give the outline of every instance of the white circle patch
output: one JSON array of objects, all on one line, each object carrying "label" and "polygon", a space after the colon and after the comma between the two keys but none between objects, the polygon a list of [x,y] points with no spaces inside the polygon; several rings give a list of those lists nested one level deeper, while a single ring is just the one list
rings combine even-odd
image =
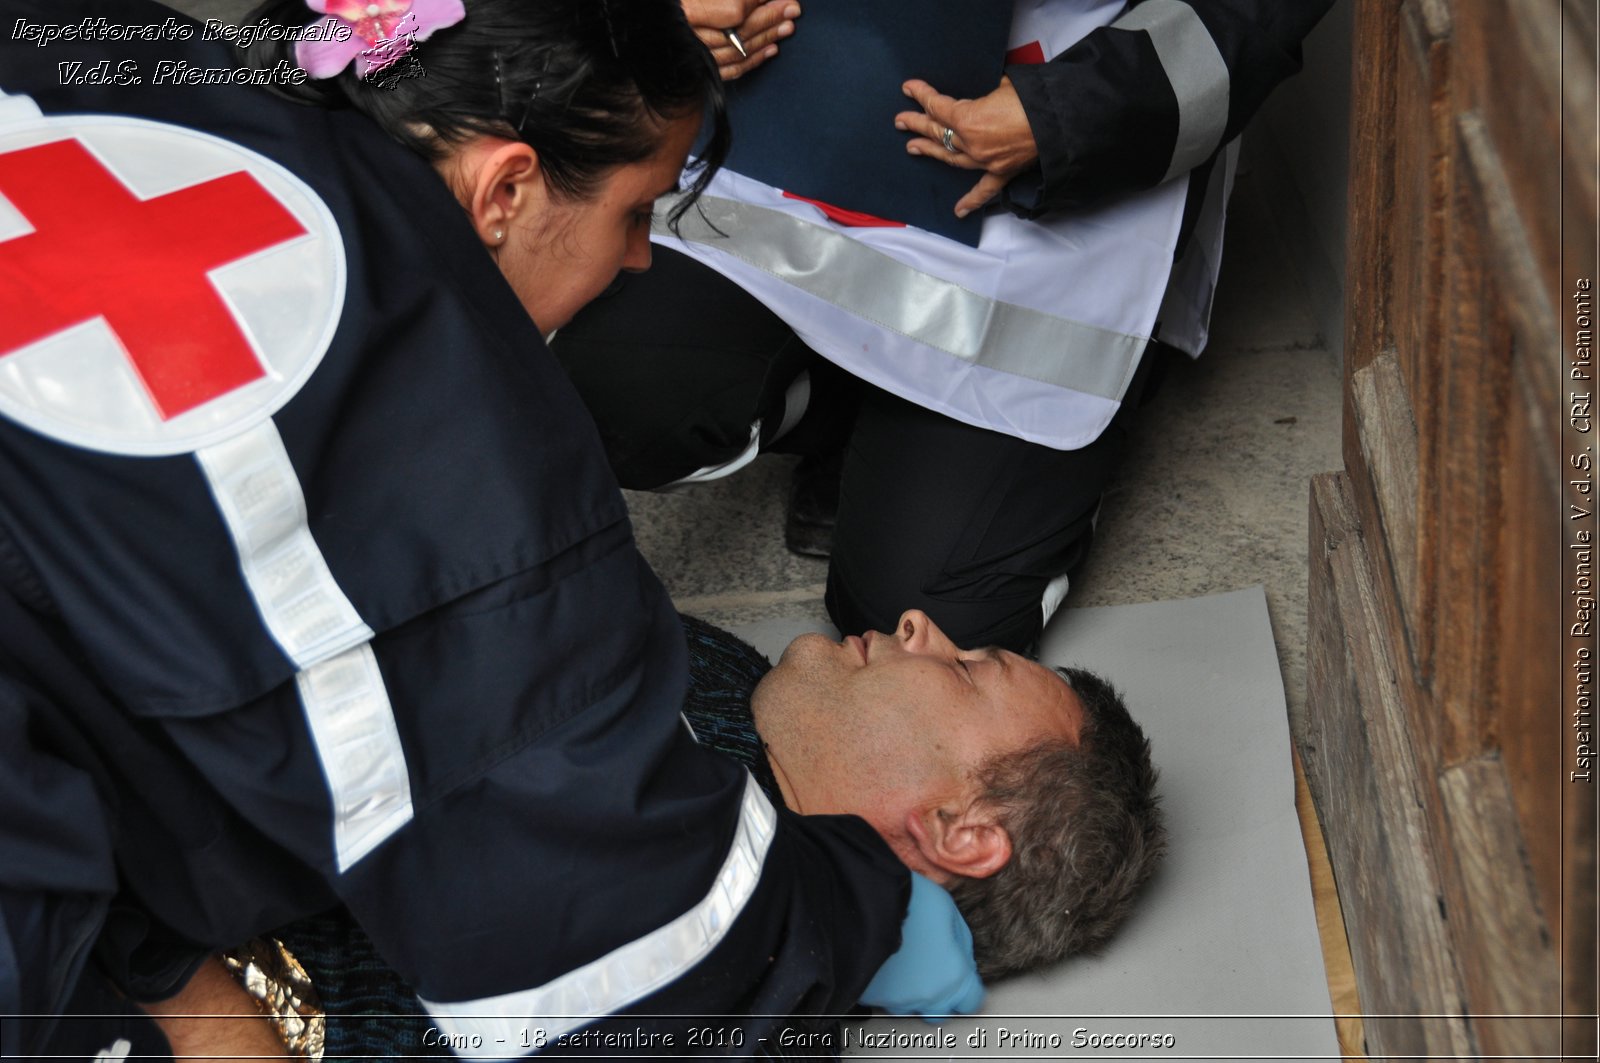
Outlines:
[{"label": "white circle patch", "polygon": [[130,455],[166,455],[190,452],[237,435],[269,417],[298,392],[323,357],[337,326],[345,294],[346,266],[342,242],[331,211],[303,181],[273,161],[227,140],[179,127],[121,116],[50,117],[0,127],[0,413],[46,436],[92,449]]}]

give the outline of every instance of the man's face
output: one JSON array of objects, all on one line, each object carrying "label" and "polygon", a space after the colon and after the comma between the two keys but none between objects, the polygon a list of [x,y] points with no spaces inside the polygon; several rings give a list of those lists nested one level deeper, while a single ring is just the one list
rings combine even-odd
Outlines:
[{"label": "man's face", "polygon": [[836,643],[814,633],[794,640],[751,698],[754,719],[792,807],[805,814],[854,813],[866,819],[897,849],[906,814],[971,801],[978,793],[973,773],[994,755],[1022,750],[1049,739],[1077,740],[1084,710],[1076,695],[1058,673],[1007,650],[963,650],[952,643],[923,612],[908,611],[893,634],[871,632]]}]

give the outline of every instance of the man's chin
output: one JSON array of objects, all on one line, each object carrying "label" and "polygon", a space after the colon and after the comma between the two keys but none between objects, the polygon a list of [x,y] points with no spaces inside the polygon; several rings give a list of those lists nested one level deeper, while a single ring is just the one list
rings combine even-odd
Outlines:
[{"label": "man's chin", "polygon": [[785,714],[800,711],[812,705],[824,679],[829,673],[830,654],[839,654],[840,645],[817,633],[807,633],[791,641],[781,654],[775,666],[763,676],[752,695],[752,706],[759,729],[764,711],[782,703]]},{"label": "man's chin", "polygon": [[811,632],[801,635],[790,642],[781,655],[776,667],[782,667],[787,664],[792,665],[809,657],[832,650],[838,650],[838,644],[820,633]]}]

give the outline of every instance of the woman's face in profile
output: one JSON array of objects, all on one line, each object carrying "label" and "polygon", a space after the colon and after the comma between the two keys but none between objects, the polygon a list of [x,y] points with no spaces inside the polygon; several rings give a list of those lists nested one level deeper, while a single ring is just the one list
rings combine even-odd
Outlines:
[{"label": "woman's face in profile", "polygon": [[701,123],[697,114],[673,120],[666,128],[660,148],[646,160],[618,167],[605,177],[594,195],[578,201],[553,201],[541,212],[515,221],[497,255],[498,266],[542,333],[546,335],[570,321],[577,311],[607,288],[621,270],[642,271],[651,264],[650,223],[656,199],[676,189],[679,177]]}]

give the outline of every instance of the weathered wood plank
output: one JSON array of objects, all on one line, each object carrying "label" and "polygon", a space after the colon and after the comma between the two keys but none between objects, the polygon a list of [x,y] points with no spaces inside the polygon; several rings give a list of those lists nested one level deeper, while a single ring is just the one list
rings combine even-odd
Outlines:
[{"label": "weathered wood plank", "polygon": [[[1557,558],[1565,478],[1559,432],[1568,415],[1563,346],[1570,289],[1578,277],[1595,278],[1595,7],[1566,0],[1359,0],[1356,11],[1343,476],[1313,484],[1307,775],[1319,803],[1344,909],[1370,1044],[1376,1055],[1553,1052],[1551,1029],[1484,1018],[1483,1012],[1595,1008],[1595,806],[1592,789],[1574,800],[1561,769],[1576,740],[1551,708],[1572,694],[1555,654],[1566,587]],[[1431,1011],[1457,1016],[1442,1025],[1373,1016]],[[1593,1051],[1593,1022],[1565,1047]]]},{"label": "weathered wood plank", "polygon": [[[1561,40],[1562,102],[1562,235],[1562,288],[1556,294],[1567,333],[1561,339],[1569,353],[1579,342],[1579,323],[1571,294],[1578,279],[1600,277],[1600,252],[1592,237],[1600,227],[1596,214],[1600,193],[1600,168],[1593,164],[1598,155],[1595,117],[1600,87],[1596,79],[1597,9],[1594,0],[1564,0]],[[1562,820],[1561,883],[1562,910],[1558,914],[1564,971],[1564,1000],[1568,1013],[1593,1013],[1597,1008],[1596,975],[1600,967],[1600,907],[1597,903],[1597,797],[1593,782],[1572,782],[1562,770],[1560,807]],[[1597,1028],[1593,1019],[1568,1023],[1564,1046],[1571,1057],[1597,1058]],[[1577,720],[1567,714],[1561,722],[1570,732],[1563,744],[1564,759],[1575,754]],[[1561,700],[1569,714],[1579,709],[1577,690],[1568,689]],[[1568,560],[1574,580],[1580,570],[1576,555]],[[1577,674],[1568,671],[1562,682],[1578,682]],[[1578,430],[1569,424],[1563,430],[1576,436]]]},{"label": "weathered wood plank", "polygon": [[1529,283],[1547,292],[1559,286],[1560,255],[1560,212],[1550,208],[1560,201],[1561,170],[1558,146],[1562,141],[1562,96],[1561,37],[1563,18],[1559,0],[1453,0],[1455,65],[1452,83],[1456,97],[1453,109],[1459,115],[1471,115],[1482,123],[1485,139],[1499,148],[1501,170],[1506,180],[1506,207],[1521,211],[1527,246],[1531,249]]},{"label": "weathered wood plank", "polygon": [[1394,342],[1413,404],[1422,413],[1430,406],[1428,393],[1437,379],[1430,355],[1439,345],[1443,292],[1443,222],[1448,204],[1449,130],[1450,18],[1441,0],[1408,0],[1402,5],[1400,24],[1405,46],[1398,49],[1395,77],[1395,201],[1392,219]]},{"label": "weathered wood plank", "polygon": [[[1445,770],[1438,781],[1466,903],[1452,908],[1450,914],[1469,1005],[1479,1016],[1553,1014],[1560,1010],[1559,964],[1527,860],[1521,826],[1500,758],[1487,756]],[[1484,1054],[1549,1056],[1560,1052],[1559,1020],[1477,1018],[1472,1027]]]},{"label": "weathered wood plank", "polygon": [[[1560,70],[1573,72],[1561,80],[1562,96],[1562,190],[1564,194],[1561,223],[1564,234],[1592,232],[1595,221],[1595,206],[1600,197],[1600,167],[1595,166],[1597,133],[1594,117],[1600,110],[1600,86],[1596,83],[1597,7],[1594,0],[1564,0],[1562,16]],[[1594,276],[1595,256],[1593,243],[1587,240],[1567,240],[1563,250],[1562,275],[1566,283],[1579,276]]]},{"label": "weathered wood plank", "polygon": [[1398,7],[1384,3],[1362,3],[1355,10],[1353,28],[1355,48],[1350,128],[1351,160],[1347,205],[1350,218],[1346,261],[1362,265],[1347,272],[1346,361],[1349,372],[1361,367],[1368,358],[1393,345],[1388,309],[1392,259],[1387,222],[1394,200],[1394,80],[1384,73],[1393,70],[1398,46]]},{"label": "weathered wood plank", "polygon": [[[1553,189],[1550,199],[1524,205],[1517,202],[1504,169],[1506,151],[1492,141],[1489,128],[1476,114],[1457,116],[1457,135],[1463,150],[1461,192],[1469,201],[1458,205],[1464,223],[1484,231],[1483,251],[1512,330],[1510,347],[1494,352],[1512,363],[1517,385],[1534,398],[1529,407],[1534,433],[1544,439],[1559,421],[1561,405],[1559,389],[1563,375],[1555,304],[1550,295],[1555,287],[1541,268],[1529,238],[1528,214],[1552,214],[1547,205],[1558,201]],[[1539,470],[1554,488],[1561,481],[1557,448],[1543,448]],[[1527,145],[1511,144],[1510,151],[1526,151]]]},{"label": "weathered wood plank", "polygon": [[1365,1019],[1368,1046],[1374,1055],[1468,1055],[1476,1051],[1464,1015],[1464,996],[1451,951],[1427,819],[1422,810],[1424,783],[1415,770],[1406,711],[1398,702],[1395,666],[1386,643],[1378,598],[1346,476],[1330,473],[1312,481],[1308,671],[1311,712],[1304,761],[1321,818],[1327,829],[1330,856],[1338,882]]},{"label": "weathered wood plank", "polygon": [[1442,364],[1442,433],[1432,476],[1439,486],[1431,519],[1437,525],[1439,598],[1436,604],[1434,676],[1429,702],[1418,709],[1438,716],[1437,757],[1440,767],[1468,760],[1492,749],[1489,714],[1493,697],[1493,676],[1499,649],[1491,637],[1497,626],[1500,586],[1494,578],[1499,511],[1497,468],[1504,431],[1499,407],[1509,386],[1511,335],[1495,273],[1487,260],[1487,237],[1474,199],[1465,189],[1458,145],[1447,256],[1448,306]]},{"label": "weathered wood plank", "polygon": [[[1574,1015],[1593,1014],[1596,1009],[1596,971],[1600,956],[1600,921],[1597,917],[1596,883],[1600,878],[1596,847],[1597,813],[1594,793],[1584,784],[1574,784],[1563,807],[1564,874],[1563,905],[1560,923],[1564,1012]],[[1594,1019],[1570,1022],[1565,1032],[1565,1047],[1577,1057],[1594,1059],[1600,1046]]]},{"label": "weathered wood plank", "polygon": [[[1351,385],[1355,417],[1365,468],[1377,505],[1387,557],[1377,556],[1378,572],[1391,568],[1400,612],[1399,632],[1414,672],[1420,675],[1424,670],[1416,665],[1418,650],[1414,643],[1418,628],[1425,625],[1418,589],[1419,526],[1432,526],[1432,520],[1419,520],[1419,459],[1418,430],[1404,384],[1403,371],[1395,354],[1387,351],[1352,376]],[[1429,721],[1419,721],[1417,740],[1432,743],[1435,739]]]},{"label": "weathered wood plank", "polygon": [[1324,835],[1306,777],[1302,759],[1296,751],[1292,755],[1295,780],[1295,804],[1305,846],[1319,936],[1332,1005],[1336,1016],[1335,1023],[1341,1055],[1348,1060],[1363,1058],[1365,1051],[1360,1003],[1345,925]]},{"label": "weathered wood plank", "polygon": [[1538,888],[1539,905],[1554,927],[1561,905],[1561,792],[1564,780],[1563,757],[1569,727],[1554,708],[1563,702],[1559,669],[1554,657],[1562,639],[1561,553],[1563,510],[1560,493],[1540,472],[1541,458],[1560,454],[1560,442],[1549,417],[1535,421],[1529,414],[1529,395],[1518,387],[1506,399],[1505,429],[1498,462],[1499,494],[1503,500],[1496,551],[1502,605],[1493,639],[1501,648],[1501,663],[1496,675],[1491,725]]},{"label": "weathered wood plank", "polygon": [[[1445,0],[1405,0],[1400,13],[1406,44],[1396,71],[1396,176],[1394,288],[1395,352],[1403,372],[1415,426],[1417,467],[1424,474],[1437,468],[1436,453],[1444,426],[1440,393],[1444,375],[1445,254],[1452,164],[1450,107],[1451,20]],[[1437,546],[1433,521],[1414,521],[1411,536],[1388,544],[1396,562],[1415,684],[1426,686],[1432,676],[1434,631],[1431,617],[1437,594]],[[1429,512],[1437,506],[1438,480],[1422,475],[1411,480],[1412,505]]]}]

